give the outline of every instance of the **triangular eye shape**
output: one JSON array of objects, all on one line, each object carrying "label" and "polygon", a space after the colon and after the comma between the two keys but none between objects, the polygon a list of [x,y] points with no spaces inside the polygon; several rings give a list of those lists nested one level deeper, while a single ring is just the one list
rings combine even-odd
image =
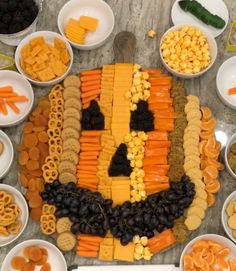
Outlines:
[{"label": "triangular eye shape", "polygon": [[136,131],[142,131],[146,132],[154,130],[154,117],[153,112],[148,109],[148,103],[145,101],[139,101],[137,105],[137,110],[133,111],[131,114],[130,129]]},{"label": "triangular eye shape", "polygon": [[90,103],[89,107],[85,109],[83,109],[82,114],[82,129],[85,130],[103,130],[104,128],[104,116],[102,112],[101,113],[100,108],[97,102],[98,101],[92,100]]},{"label": "triangular eye shape", "polygon": [[130,176],[132,169],[130,165],[130,161],[127,158],[127,148],[126,144],[122,143],[121,143],[118,148],[113,157],[108,171],[110,177],[111,176]]}]

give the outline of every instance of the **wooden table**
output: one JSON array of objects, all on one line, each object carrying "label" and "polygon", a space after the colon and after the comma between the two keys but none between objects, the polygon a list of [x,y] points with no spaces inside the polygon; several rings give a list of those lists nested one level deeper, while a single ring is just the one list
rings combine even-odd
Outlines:
[{"label": "wooden table", "polygon": [[[162,35],[172,24],[170,16],[170,11],[174,0],[162,1],[164,0],[106,0],[114,11],[116,19],[115,29],[109,41],[102,47],[92,51],[82,51],[74,50],[74,63],[72,73],[77,73],[83,69],[91,69],[95,67],[114,62],[113,45],[113,41],[116,34],[121,31],[125,30],[133,32],[137,38],[137,42],[135,54],[135,62],[147,67],[161,67],[159,52],[159,40]],[[217,96],[215,79],[217,71],[222,62],[234,54],[225,53],[226,38],[230,25],[229,23],[226,31],[217,39],[218,48],[219,52],[217,60],[213,68],[201,77],[193,80],[186,80],[185,85],[187,93],[191,93],[199,96],[202,104],[211,107],[215,116],[218,120],[217,127],[217,132],[221,131],[228,137],[232,135],[236,130],[235,119],[236,121],[236,112],[224,106]],[[224,234],[220,219],[222,205],[225,199],[230,193],[236,189],[236,181],[232,179],[228,173],[224,171],[220,174],[220,179],[222,188],[218,194],[216,205],[207,211],[207,215],[200,229],[193,233],[191,239],[201,234],[210,233]],[[65,0],[47,0],[44,4],[44,8],[39,20],[38,30],[45,30],[58,31],[57,26],[57,16],[60,9],[67,1]],[[18,243],[24,240],[35,238],[43,239],[53,241],[53,240],[42,235],[38,224],[30,221],[25,231],[19,240],[8,246],[0,249],[0,261],[1,263],[8,251]],[[181,252],[185,244],[175,247],[152,258],[152,263],[178,263]],[[74,264],[85,265],[102,264],[97,260],[83,259],[79,258],[73,253],[65,254],[68,265]],[[17,154],[15,151],[15,160],[10,172],[3,182],[15,186],[19,187],[17,177]],[[22,125],[4,130],[10,137],[15,147],[20,142],[22,130]],[[230,12],[230,21],[236,18],[236,1],[232,0],[225,0]],[[0,52],[10,55],[14,55],[14,48],[9,47],[0,43]],[[34,87],[37,103],[37,98],[48,93],[49,88],[42,88]],[[151,39],[147,37],[147,31],[152,28],[157,31],[157,38]],[[140,260],[137,264],[144,264]]]}]

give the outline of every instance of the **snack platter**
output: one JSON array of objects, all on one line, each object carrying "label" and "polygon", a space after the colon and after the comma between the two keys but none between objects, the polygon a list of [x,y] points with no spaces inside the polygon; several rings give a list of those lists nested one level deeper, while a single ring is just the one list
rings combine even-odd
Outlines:
[{"label": "snack platter", "polygon": [[[96,2],[83,0],[76,7],[75,0],[71,0],[60,10],[57,23],[60,34],[46,30],[17,36],[21,40],[15,52],[16,71],[8,70],[0,71],[0,126],[5,127],[22,124],[22,132],[18,144],[12,144],[6,132],[0,136],[0,157],[11,157],[11,163],[2,163],[2,177],[8,176],[14,154],[17,161],[17,185],[20,189],[21,194],[8,184],[0,185],[0,247],[6,246],[24,236],[28,220],[34,221],[39,233],[45,241],[35,239],[25,241],[12,248],[3,261],[1,271],[55,271],[55,265],[60,266],[57,271],[98,270],[115,270],[127,269],[199,271],[208,270],[236,271],[236,196],[234,189],[217,212],[228,238],[202,230],[202,224],[209,223],[209,214],[221,204],[220,194],[224,187],[221,177],[226,169],[235,180],[236,134],[227,142],[219,128],[222,123],[212,103],[202,99],[202,95],[192,94],[191,85],[181,79],[193,79],[209,72],[217,59],[218,49],[213,34],[207,30],[214,28],[221,34],[227,26],[229,17],[226,11],[222,17],[202,0],[176,1],[172,9],[172,19],[177,17],[176,7],[188,17],[195,20],[196,24],[189,22],[175,25],[164,33],[158,46],[162,68],[137,63],[134,56],[137,41],[133,33],[124,31],[117,34],[113,43],[115,62],[70,70],[75,60],[73,48],[84,50],[92,50],[101,46],[108,40],[114,25],[114,15],[109,5],[100,0]],[[224,73],[218,71],[217,79],[218,95],[222,92],[233,104],[236,82],[231,66],[226,66]],[[177,263],[157,265],[155,259],[184,245],[184,249]],[[6,19],[2,14],[0,28],[0,38],[14,30],[14,20],[10,21],[14,5],[9,5],[9,26],[5,26]],[[21,2],[32,15],[31,21],[39,16],[37,3],[31,0]],[[155,39],[158,33],[153,28],[146,33],[148,39]],[[79,266],[64,260],[72,252]],[[37,88],[49,90],[34,97]],[[83,266],[97,261],[101,266]],[[230,78],[227,84],[218,82],[226,81],[227,71]],[[7,6],[0,1],[0,5],[4,10]],[[99,37],[104,28],[107,34]],[[32,1],[34,5],[31,10],[29,6]],[[224,162],[220,157],[224,151]]]}]

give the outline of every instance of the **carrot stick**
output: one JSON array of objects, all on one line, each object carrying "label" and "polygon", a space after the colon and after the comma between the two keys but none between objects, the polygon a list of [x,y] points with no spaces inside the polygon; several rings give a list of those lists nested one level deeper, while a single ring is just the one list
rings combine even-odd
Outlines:
[{"label": "carrot stick", "polygon": [[155,174],[146,173],[144,178],[144,182],[151,183],[167,183],[169,182],[169,178],[166,176],[162,176]]},{"label": "carrot stick", "polygon": [[96,85],[84,86],[81,87],[82,95],[84,95],[82,94],[93,90],[101,89],[101,87],[100,83]]},{"label": "carrot stick", "polygon": [[[146,169],[146,167],[143,168],[143,169],[146,175],[150,175],[148,174],[153,175],[151,174],[162,176],[166,176],[168,172],[168,170],[163,168],[156,168],[150,170]],[[153,166],[151,167],[153,168]]]},{"label": "carrot stick", "polygon": [[156,171],[154,170],[164,169],[162,170],[167,170],[168,171],[170,167],[170,165],[158,165],[155,167],[154,167],[151,165],[147,165],[143,167],[143,168],[145,172],[148,171],[146,172],[150,171],[151,172],[152,170]]},{"label": "carrot stick", "polygon": [[100,243],[103,239],[102,237],[98,236],[94,236],[86,234],[81,234],[78,236],[78,240],[81,240],[94,243],[94,242],[96,243]]},{"label": "carrot stick", "polygon": [[154,92],[156,93],[151,93],[150,97],[148,98],[152,98],[150,99],[157,97],[170,98],[170,93],[168,92]]},{"label": "carrot stick", "polygon": [[154,131],[149,132],[147,133],[148,137],[148,143],[151,140],[163,141],[167,141],[168,139],[168,133],[166,132]]},{"label": "carrot stick", "polygon": [[99,250],[99,246],[96,246],[88,244],[83,242],[79,242],[79,244],[77,248],[77,251],[85,250],[92,251],[97,251]]},{"label": "carrot stick", "polygon": [[146,149],[145,153],[145,157],[160,156],[167,155],[169,151],[169,149],[167,148],[154,148],[152,149]]},{"label": "carrot stick", "polygon": [[144,166],[149,165],[160,165],[158,164],[164,165],[162,164],[167,165],[167,157],[165,156],[153,156],[151,157],[145,157],[143,163]]},{"label": "carrot stick", "polygon": [[155,110],[162,109],[167,109],[169,108],[169,104],[167,103],[156,102],[152,103],[149,103],[149,109],[153,111]]},{"label": "carrot stick", "polygon": [[3,98],[15,97],[18,95],[16,93],[12,92],[0,92],[0,97]]},{"label": "carrot stick", "polygon": [[150,104],[153,103],[166,103],[171,104],[173,103],[173,99],[171,98],[157,97],[150,97],[148,100],[148,101]]},{"label": "carrot stick", "polygon": [[7,102],[7,104],[15,113],[19,114],[20,112],[19,108],[13,103],[11,102]]},{"label": "carrot stick", "polygon": [[91,90],[87,92],[81,94],[81,97],[82,99],[90,97],[95,95],[99,95],[101,91],[101,89],[100,88],[96,88],[98,89]]},{"label": "carrot stick", "polygon": [[83,104],[82,108],[85,109],[89,107],[90,103],[91,102],[86,102],[88,103],[83,103]]},{"label": "carrot stick", "polygon": [[97,191],[97,185],[85,184],[80,184],[80,183],[79,181],[78,186],[82,188],[91,190],[93,192]]},{"label": "carrot stick", "polygon": [[81,257],[97,257],[97,254],[99,254],[95,251],[77,251],[77,255]]},{"label": "carrot stick", "polygon": [[171,144],[171,142],[169,141],[147,141],[145,149],[147,150],[155,148],[169,148]]},{"label": "carrot stick", "polygon": [[170,230],[166,230],[164,231],[158,235],[153,237],[154,238],[149,239],[148,243],[148,247],[149,247],[152,253],[157,253],[163,250],[172,245],[176,242],[175,236],[174,236],[172,231]]},{"label": "carrot stick", "polygon": [[91,81],[83,82],[81,86],[83,87],[81,88],[89,86],[97,85],[101,84],[101,80],[94,80],[96,81]]},{"label": "carrot stick", "polygon": [[4,115],[8,115],[8,112],[5,104],[3,100],[3,98],[0,98],[1,111]]},{"label": "carrot stick", "polygon": [[159,111],[159,112],[154,111],[154,114],[155,118],[164,119],[175,119],[177,114],[174,112],[163,112],[163,113]]},{"label": "carrot stick", "polygon": [[0,92],[5,92],[6,94],[6,92],[10,93],[13,92],[13,87],[11,86],[2,86],[4,87],[0,87]]},{"label": "carrot stick", "polygon": [[170,85],[172,82],[172,77],[166,76],[161,76],[163,77],[155,78],[149,78],[149,82],[153,85],[151,86],[158,85],[162,86],[165,85]]},{"label": "carrot stick", "polygon": [[228,95],[231,95],[236,94],[236,87],[235,87],[228,89]]},{"label": "carrot stick", "polygon": [[169,94],[171,87],[171,86],[151,86],[150,91],[152,95],[152,93],[161,92],[165,92],[163,93],[168,92]]},{"label": "carrot stick", "polygon": [[79,165],[83,166],[82,165],[84,166],[85,165],[90,165],[97,166],[98,165],[98,161],[83,160],[79,162]]},{"label": "carrot stick", "polygon": [[79,170],[83,170],[90,171],[90,170],[93,171],[95,167],[93,166],[80,166],[80,165],[76,168]]},{"label": "carrot stick", "polygon": [[101,131],[97,130],[87,131],[89,130],[84,130],[81,132],[81,136],[86,136],[90,137],[93,136],[91,137],[95,136],[99,137],[101,135]]},{"label": "carrot stick", "polygon": [[81,159],[79,160],[97,160],[98,158],[98,156],[84,156],[79,158]]},{"label": "carrot stick", "polygon": [[93,81],[97,80],[101,80],[101,75],[99,74],[97,75],[87,75],[81,76],[81,82]]},{"label": "carrot stick", "polygon": [[98,96],[97,94],[95,95],[93,95],[93,96],[82,99],[82,104],[86,106],[87,105],[88,105],[87,108],[89,106],[91,101],[93,100],[97,100]]},{"label": "carrot stick", "polygon": [[80,153],[80,157],[94,156],[98,156],[99,154],[99,152],[97,151],[84,151]]},{"label": "carrot stick", "polygon": [[100,137],[81,137],[80,139],[80,143],[91,143],[100,144]]},{"label": "carrot stick", "polygon": [[92,75],[90,76],[95,75],[99,75],[103,72],[99,69],[95,70],[85,70],[81,72],[81,75],[83,76]]},{"label": "carrot stick", "polygon": [[8,98],[5,100],[8,102],[24,102],[28,101],[28,98],[24,96],[18,96],[14,97]]}]

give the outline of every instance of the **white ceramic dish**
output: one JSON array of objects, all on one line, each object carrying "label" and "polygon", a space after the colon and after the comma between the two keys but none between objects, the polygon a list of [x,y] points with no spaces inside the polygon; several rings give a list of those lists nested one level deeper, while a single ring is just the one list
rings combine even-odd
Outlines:
[{"label": "white ceramic dish", "polygon": [[13,87],[14,91],[20,96],[22,95],[27,97],[29,101],[21,103],[16,103],[17,107],[20,109],[20,113],[16,114],[12,109],[7,106],[8,114],[7,116],[0,114],[0,127],[8,127],[16,125],[23,121],[28,115],[30,112],[33,106],[34,98],[34,93],[32,87],[28,81],[21,75],[15,71],[3,70],[1,71],[0,72],[0,87],[7,86],[9,85]]},{"label": "white ceramic dish", "polygon": [[231,145],[234,143],[236,143],[236,133],[234,134],[233,134],[231,138],[228,141],[225,148],[224,155],[225,165],[228,172],[234,179],[236,179],[236,175],[231,168],[228,161],[228,154],[230,151]]},{"label": "white ceramic dish", "polygon": [[16,204],[18,205],[22,212],[20,219],[22,223],[22,227],[20,231],[17,235],[9,235],[8,237],[0,236],[0,247],[2,247],[8,245],[18,239],[24,231],[27,225],[29,217],[29,212],[27,203],[23,195],[15,188],[9,185],[4,184],[0,184],[0,191],[2,190],[7,192],[11,194],[14,198]]},{"label": "white ceramic dish", "polygon": [[[60,33],[68,40],[73,47],[82,50],[91,50],[99,47],[103,45],[107,40],[111,34],[114,28],[115,20],[113,12],[109,5],[105,1],[101,0],[70,0],[63,6],[59,13],[57,22]],[[73,42],[66,38],[65,34],[65,30],[68,20],[71,18],[78,20],[81,15],[94,17],[99,20],[98,26],[96,31],[94,32],[89,31],[86,37],[84,45],[80,45]]]},{"label": "white ceramic dish", "polygon": [[183,262],[184,255],[191,252],[191,248],[193,244],[197,241],[202,240],[209,240],[217,242],[223,245],[224,246],[229,248],[231,252],[229,256],[236,260],[236,247],[234,243],[230,240],[222,236],[215,234],[206,234],[197,237],[192,240],[187,244],[182,252],[180,259],[180,271],[186,271],[186,269],[184,269]]},{"label": "white ceramic dish", "polygon": [[225,61],[220,67],[218,70],[216,80],[217,89],[217,93],[222,102],[233,109],[236,109],[236,95],[228,95],[228,92],[227,94],[229,88],[236,87],[236,56],[233,56]]},{"label": "white ceramic dish", "polygon": [[223,29],[218,29],[211,26],[207,25],[201,21],[193,15],[191,13],[183,11],[178,4],[179,0],[176,0],[173,6],[172,7],[171,15],[172,21],[174,25],[186,23],[184,24],[195,24],[201,27],[203,27],[207,29],[215,37],[219,36],[224,31],[227,26],[229,19],[229,14],[228,9],[226,5],[223,0],[198,0],[198,2],[204,6],[206,8],[212,13],[217,15],[224,19],[226,23]]},{"label": "white ceramic dish", "polygon": [[[30,246],[39,246],[48,250],[48,263],[50,263],[51,267],[51,271],[66,271],[67,267],[66,262],[63,255],[56,246],[46,241],[42,240],[32,239],[34,240],[28,240],[21,243],[17,245],[11,250],[10,251],[5,258],[2,264],[1,271],[14,271],[16,270],[11,267],[11,259],[15,256],[23,256],[23,251],[25,247]],[[40,267],[38,265],[35,271],[39,271]]]},{"label": "white ceramic dish", "polygon": [[234,200],[235,202],[236,200],[236,191],[235,191],[231,193],[227,198],[224,203],[221,213],[221,221],[224,229],[229,238],[236,243],[236,238],[234,238],[232,234],[232,230],[228,225],[228,216],[226,212],[227,207],[230,202]]},{"label": "white ceramic dish", "polygon": [[1,130],[0,131],[0,141],[3,143],[4,147],[2,154],[0,156],[0,179],[2,179],[8,172],[13,162],[14,156],[14,151],[12,143],[9,137]]},{"label": "white ceramic dish", "polygon": [[[71,69],[73,62],[73,52],[71,47],[68,41],[58,33],[49,31],[39,31],[29,35],[22,40],[18,46],[15,53],[15,60],[16,66],[19,72],[32,83],[39,86],[49,86],[57,84],[63,80],[69,73]],[[64,42],[65,42],[68,51],[70,56],[70,62],[68,65],[67,71],[61,76],[49,81],[38,81],[34,80],[23,71],[20,64],[20,54],[21,50],[25,45],[29,43],[30,40],[39,36],[43,36],[46,42],[53,45],[55,40],[53,39],[58,38]]]},{"label": "white ceramic dish", "polygon": [[29,26],[25,29],[19,32],[12,34],[0,34],[0,41],[4,43],[5,44],[12,46],[17,46],[21,41],[24,38],[28,35],[36,31],[36,26],[38,21],[39,15],[41,11],[42,7],[42,1],[44,0],[35,0],[36,4],[38,5],[39,11],[37,16],[30,26]]},{"label": "white ceramic dish", "polygon": [[[188,24],[182,24],[176,25],[167,30],[162,37],[160,41],[159,51],[161,58],[163,64],[167,70],[175,76],[187,79],[195,78],[200,76],[209,70],[213,65],[215,63],[218,51],[216,42],[212,34],[202,27],[200,27],[194,24],[190,24],[186,23]],[[198,73],[194,74],[186,74],[180,73],[171,68],[165,61],[162,55],[161,47],[164,37],[170,32],[178,31],[180,29],[185,26],[189,26],[197,28],[206,36],[209,44],[210,55],[211,57],[211,62],[209,66],[203,70]]]}]

